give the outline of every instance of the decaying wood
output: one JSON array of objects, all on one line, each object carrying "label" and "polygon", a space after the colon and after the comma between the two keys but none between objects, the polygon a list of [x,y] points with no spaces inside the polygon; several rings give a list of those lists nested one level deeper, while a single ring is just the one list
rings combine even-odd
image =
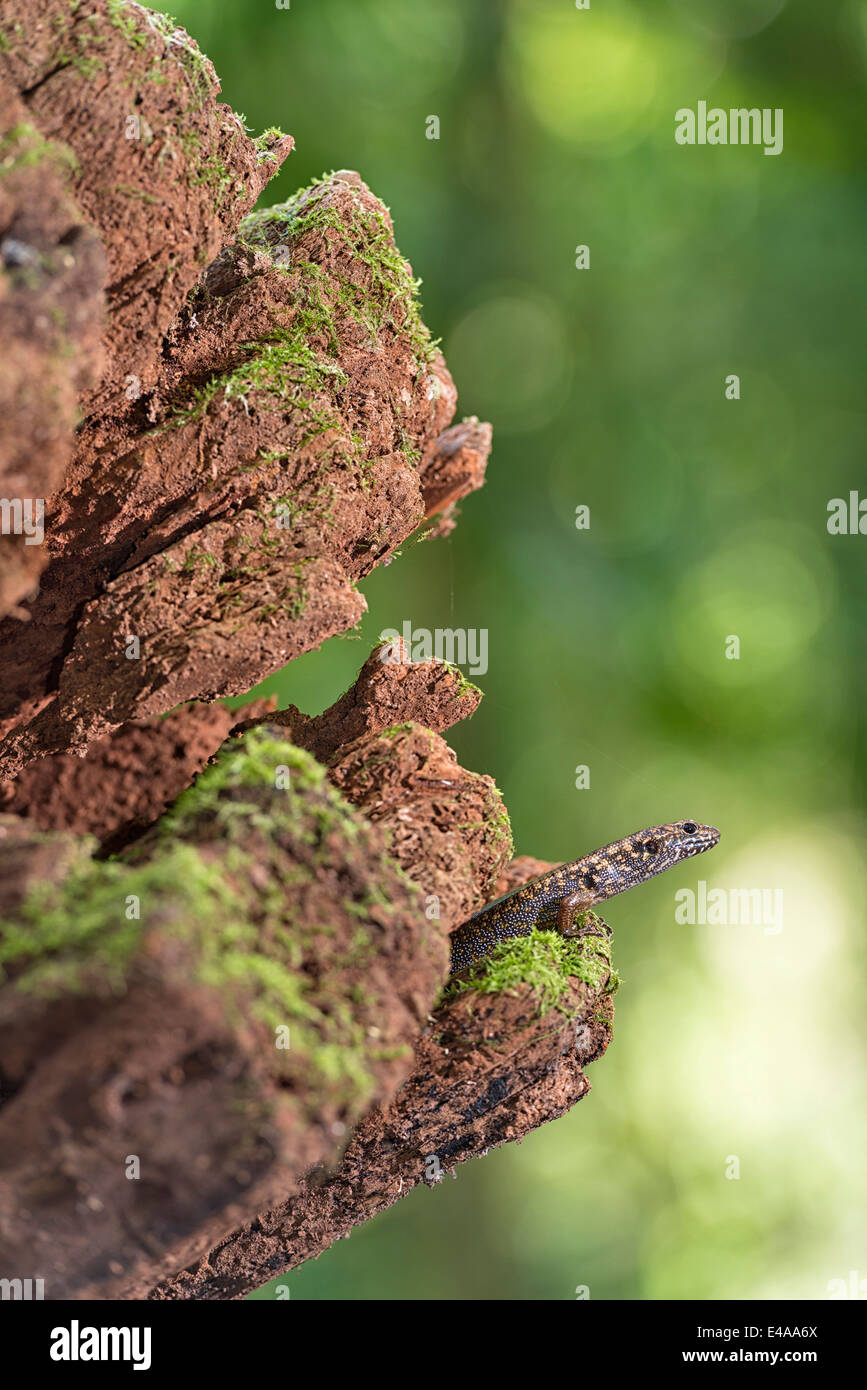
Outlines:
[{"label": "decaying wood", "polygon": [[[40,756],[80,750],[128,720],[166,712],[185,700],[241,694],[292,658],[357,623],[366,605],[355,585],[435,512],[447,512],[483,478],[491,430],[474,419],[453,427],[456,389],[419,316],[411,270],[395,249],[390,213],[353,171],[339,171],[272,211],[245,218],[264,185],[292,149],[292,138],[269,134],[255,143],[232,112],[216,101],[217,77],[187,35],[136,4],[109,9],[103,0],[85,0],[72,11],[60,0],[36,0],[7,31],[0,55],[2,89],[24,106],[33,138],[18,163],[48,162],[59,140],[68,154],[68,195],[101,240],[107,269],[104,365],[99,386],[86,393],[86,412],[62,483],[46,500],[40,588],[22,597],[22,577],[11,577],[8,602],[16,610],[0,626],[0,776],[9,777]],[[3,273],[23,321],[44,288],[11,263]],[[54,202],[42,210],[37,182],[28,222],[56,237]],[[8,465],[9,475],[29,498],[45,478],[22,476],[20,448]],[[96,119],[91,102],[93,65],[108,74]],[[14,536],[0,553],[27,557],[26,537]],[[24,246],[25,227],[11,222],[14,247]],[[159,218],[141,211],[159,203]]]},{"label": "decaying wood", "polygon": [[259,702],[233,714],[215,700],[246,691],[291,659],[356,624],[366,605],[356,585],[424,523],[435,537],[454,528],[457,502],[482,485],[492,430],[474,417],[453,424],[457,391],[419,316],[411,270],[396,251],[390,214],[354,171],[338,171],[272,211],[250,211],[294,143],[274,130],[255,141],[219,96],[216,73],[184,31],[134,2],[21,0],[0,19],[0,326],[11,349],[0,362],[0,495],[45,500],[44,545],[4,533],[0,542],[0,844],[0,1271],[45,1278],[47,1298],[232,1298],[320,1251],[415,1186],[562,1113],[589,1089],[584,1070],[607,1046],[612,1011],[605,984],[571,979],[556,1008],[542,1009],[530,982],[507,993],[443,993],[450,933],[483,902],[541,870],[536,861],[512,860],[508,819],[492,778],[462,769],[441,734],[478,708],[480,693],[444,662],[413,663],[399,642],[372,651],[352,688],[319,717]]},{"label": "decaying wood", "polygon": [[225,1299],[242,1297],[277,1274],[290,1271],[394,1203],[420,1183],[438,1183],[460,1163],[501,1144],[521,1139],[539,1125],[564,1114],[591,1089],[584,1069],[601,1056],[610,1041],[613,1006],[609,995],[576,981],[558,1007],[539,1014],[538,1002],[528,984],[507,995],[479,995],[470,990],[436,1009],[416,1046],[413,1070],[390,1107],[374,1110],[356,1130],[337,1170],[315,1169],[304,1179],[299,1192],[266,1211],[210,1250],[206,1257],[154,1287],[147,1296],[156,1299]]}]

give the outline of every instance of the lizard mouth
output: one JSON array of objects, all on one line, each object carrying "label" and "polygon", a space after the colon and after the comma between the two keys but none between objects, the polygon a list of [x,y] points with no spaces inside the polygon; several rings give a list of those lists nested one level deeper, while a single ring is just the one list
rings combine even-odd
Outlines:
[{"label": "lizard mouth", "polygon": [[716,846],[720,839],[720,831],[714,827],[702,827],[694,837],[692,842],[685,851],[685,857],[693,857]]}]

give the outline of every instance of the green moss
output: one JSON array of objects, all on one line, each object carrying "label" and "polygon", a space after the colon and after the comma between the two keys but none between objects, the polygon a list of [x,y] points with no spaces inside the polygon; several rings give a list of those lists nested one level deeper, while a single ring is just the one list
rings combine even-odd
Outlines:
[{"label": "green moss", "polygon": [[378,1060],[387,1061],[395,1060],[399,1058],[407,1058],[412,1056],[412,1048],[407,1044],[386,1048],[377,1048],[372,1050],[371,1055]]},{"label": "green moss", "polygon": [[202,417],[216,397],[246,400],[251,392],[260,392],[266,399],[259,408],[304,411],[311,423],[303,443],[331,429],[341,430],[341,420],[336,411],[325,411],[314,406],[307,393],[315,393],[327,389],[330,381],[346,382],[346,375],[336,363],[324,360],[309,346],[309,337],[318,326],[303,312],[291,330],[275,328],[267,340],[242,345],[248,357],[234,370],[212,379],[193,393],[187,407],[175,413],[163,428],[175,428]]},{"label": "green moss", "polygon": [[[13,969],[10,987],[49,1000],[71,992],[123,992],[151,934],[179,943],[178,969],[194,981],[218,991],[230,1020],[256,1019],[269,1032],[285,1024],[291,1028],[292,1050],[274,1053],[274,1066],[305,1067],[305,1093],[315,1106],[316,1086],[309,1083],[310,1074],[356,1114],[373,1090],[371,1064],[381,1050],[374,1048],[359,1017],[356,984],[338,973],[365,961],[373,949],[366,925],[372,905],[381,903],[375,890],[343,908],[356,907],[357,926],[342,955],[332,956],[320,980],[304,966],[320,955],[314,941],[335,929],[295,919],[292,895],[318,875],[333,876],[343,844],[348,855],[364,853],[365,823],[327,782],[324,771],[306,752],[259,727],[225,750],[178,800],[145,846],[122,862],[82,859],[58,885],[39,885],[11,920],[0,921],[0,979]],[[127,905],[132,895],[140,902],[140,920],[126,918]],[[277,768],[289,768],[289,786],[276,785]],[[219,843],[219,854],[208,851],[211,838]],[[262,864],[263,845],[271,861]]]},{"label": "green moss", "polygon": [[181,569],[181,573],[188,573],[200,568],[219,568],[219,562],[213,554],[193,548],[187,555]]},{"label": "green moss", "polygon": [[480,821],[461,823],[458,828],[463,830],[484,829],[491,853],[497,858],[503,861],[510,860],[514,852],[514,844],[510,819],[498,788],[494,786],[486,807],[484,819]]},{"label": "green moss", "polygon": [[[388,324],[409,338],[422,365],[435,357],[438,344],[433,341],[421,318],[418,296],[421,281],[413,277],[410,267],[394,245],[390,229],[382,210],[365,205],[357,196],[353,213],[347,221],[333,206],[323,206],[331,185],[332,174],[326,174],[285,202],[253,213],[242,222],[239,237],[247,246],[271,249],[278,243],[296,242],[311,230],[332,231],[348,246],[353,259],[369,268],[371,284],[367,289],[344,277],[338,279],[337,305],[367,330],[374,341]],[[291,267],[321,276],[319,266],[304,263]]]},{"label": "green moss", "polygon": [[[217,375],[196,390],[185,408],[176,412],[152,433],[158,434],[202,418],[216,398],[246,401],[255,392],[257,409],[298,413],[301,433],[293,452],[326,435],[320,457],[335,455],[360,472],[361,486],[370,486],[363,438],[355,431],[348,437],[335,397],[348,380],[340,363],[341,322],[347,318],[364,325],[373,343],[385,331],[400,332],[414,346],[420,373],[437,351],[421,318],[417,297],[418,283],[394,246],[384,213],[355,199],[353,213],[345,219],[334,208],[323,205],[329,187],[315,183],[281,205],[251,213],[240,225],[239,244],[251,250],[285,248],[285,256],[276,257],[276,266],[294,279],[291,305],[263,339],[240,344],[241,362],[230,371]],[[369,272],[365,286],[327,275],[319,264],[300,258],[299,241],[313,229],[334,234],[345,243],[349,258],[364,264]],[[273,128],[254,142],[265,152],[268,141],[282,133]],[[418,451],[408,445],[405,452],[410,459]]]},{"label": "green moss", "polygon": [[135,187],[131,185],[118,184],[113,191],[120,193],[126,196],[136,198],[150,205],[160,205],[160,199],[144,190]]},{"label": "green moss", "polygon": [[125,918],[127,896],[154,901],[162,883],[176,880],[183,896],[175,901],[179,910],[193,905],[201,879],[202,862],[197,852],[181,847],[171,861],[133,871],[113,863],[99,864],[89,860],[79,866],[59,885],[41,885],[34,889],[13,920],[0,921],[0,970],[13,961],[16,967],[15,990],[50,998],[69,992],[80,992],[89,983],[98,988],[122,991],[131,958],[140,943],[144,922]]},{"label": "green moss", "polygon": [[256,457],[252,463],[244,466],[243,471],[252,471],[258,469],[262,463],[271,463],[282,462],[291,457],[291,453],[287,448],[270,450],[260,449]]},{"label": "green moss", "polygon": [[467,678],[459,668],[451,663],[444,661],[442,664],[457,677],[457,685],[456,698],[460,699],[470,695],[476,696],[481,700],[483,697],[483,691],[476,685]]},{"label": "green moss", "polygon": [[509,860],[514,854],[514,840],[509,815],[502,801],[502,795],[497,787],[493,789],[500,809],[493,815],[488,818],[487,825],[493,825],[492,846],[496,846],[496,852]]},{"label": "green moss", "polygon": [[232,192],[236,197],[243,189],[243,184],[232,173],[223,159],[216,154],[212,154],[199,165],[187,171],[187,180],[193,186],[204,186],[213,192],[215,211],[220,213]]},{"label": "green moss", "polygon": [[147,35],[139,26],[136,20],[136,13],[126,0],[106,0],[106,8],[112,25],[120,30],[130,46],[140,48],[147,45]]},{"label": "green moss", "polygon": [[69,147],[46,140],[35,127],[27,123],[19,123],[0,139],[0,178],[19,169],[34,166],[49,161],[65,172],[76,172],[79,167],[78,162]]},{"label": "green moss", "polygon": [[[121,80],[126,85],[137,87],[143,82],[163,85],[168,79],[166,58],[176,64],[185,76],[192,98],[188,110],[206,111],[216,87],[208,59],[188,37],[179,22],[170,15],[157,13],[124,0],[105,0],[109,20],[133,49],[151,48],[152,60],[144,75],[137,71]],[[220,201],[224,200],[233,182],[225,165],[215,156],[191,173],[192,181],[216,189]],[[181,121],[176,128],[175,141],[166,140],[163,152],[164,157],[175,142],[182,146],[198,136]]]},{"label": "green moss", "polygon": [[[309,523],[315,519],[320,526],[333,523],[336,494],[333,483],[324,481],[311,493],[302,495],[292,494],[280,494],[269,500],[269,520],[272,526],[279,523],[277,529],[285,532],[301,521]],[[285,452],[275,451],[269,454],[259,453],[259,463],[276,461],[287,456]]]},{"label": "green moss", "polygon": [[322,786],[325,772],[315,764],[311,769],[309,757],[290,743],[274,737],[267,729],[258,727],[250,730],[239,742],[224,747],[218,760],[205,768],[192,786],[185,790],[158,824],[157,832],[161,838],[183,837],[201,815],[218,810],[223,792],[246,787],[261,787],[275,784],[275,769],[279,766],[295,767],[305,786]]},{"label": "green moss", "polygon": [[529,984],[536,996],[539,1016],[554,1008],[561,1008],[561,1000],[576,977],[596,991],[614,992],[619,984],[619,978],[611,966],[608,938],[592,935],[568,938],[558,932],[534,928],[529,934],[498,943],[490,955],[471,969],[467,978],[450,982],[445,997],[470,990],[484,994],[512,991],[519,985]]},{"label": "green moss", "polygon": [[100,72],[106,70],[106,62],[98,56],[84,53],[77,53],[70,58],[71,65],[86,79],[90,80]]},{"label": "green moss", "polygon": [[71,0],[68,6],[68,14],[57,14],[51,22],[51,26],[56,32],[56,45],[51,50],[50,65],[53,70],[72,67],[86,80],[92,80],[98,73],[106,70],[106,61],[92,50],[105,42],[105,36],[95,31],[99,22],[94,14],[86,16],[82,25],[76,26],[81,6],[78,0]]},{"label": "green moss", "polygon": [[9,52],[20,43],[23,37],[23,26],[19,20],[12,24],[7,21],[0,23],[0,53]]},{"label": "green moss", "polygon": [[252,141],[257,153],[257,160],[260,164],[271,158],[270,147],[277,141],[285,138],[286,133],[278,127],[270,127],[264,131]]},{"label": "green moss", "polygon": [[[183,70],[190,86],[197,106],[201,107],[210,99],[214,84],[209,68],[209,60],[192,41],[181,37],[184,31],[178,21],[170,15],[145,11],[146,24],[154,34],[162,38],[168,51],[171,40],[170,51]],[[120,19],[123,6],[116,0],[117,8],[116,20]],[[129,39],[133,42],[129,32],[125,30]]]}]

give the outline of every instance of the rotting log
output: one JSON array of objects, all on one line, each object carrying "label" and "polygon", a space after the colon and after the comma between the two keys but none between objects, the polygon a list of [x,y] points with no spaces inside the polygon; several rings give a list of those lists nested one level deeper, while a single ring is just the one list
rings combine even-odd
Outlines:
[{"label": "rotting log", "polygon": [[[147,1291],[139,1285],[132,1294],[156,1299],[222,1300],[242,1297],[275,1276],[297,1267],[394,1203],[422,1182],[432,1185],[454,1171],[456,1165],[504,1143],[520,1140],[535,1128],[564,1114],[591,1090],[584,1069],[603,1054],[611,1038],[613,977],[607,940],[592,935],[564,951],[537,943],[511,961],[511,984],[487,969],[436,1009],[416,1045],[412,1072],[389,1107],[374,1109],[357,1128],[336,1171],[318,1167],[307,1174],[298,1191],[215,1245],[202,1259]],[[554,1001],[550,989],[557,972],[563,988]]]},{"label": "rotting log", "polygon": [[[55,172],[66,155],[67,223],[80,214],[106,264],[103,367],[78,382],[85,413],[66,461],[61,438],[49,469],[29,475],[17,447],[4,474],[28,498],[45,489],[45,541],[31,560],[23,535],[5,536],[0,561],[9,554],[8,617],[0,625],[0,778],[8,778],[37,757],[85,749],[124,722],[171,710],[184,701],[242,694],[288,661],[356,623],[367,606],[356,585],[378,564],[384,564],[425,519],[442,512],[440,530],[451,527],[455,501],[482,483],[491,430],[474,419],[452,426],[457,391],[420,315],[416,280],[395,246],[390,214],[355,172],[340,170],[272,208],[249,210],[292,147],[292,138],[273,130],[252,141],[239,118],[220,102],[214,69],[186,33],[140,5],[35,0],[0,29],[0,85],[9,119],[27,115],[7,131],[9,174],[32,173],[10,210],[13,254],[0,273],[25,332],[48,290],[16,262],[57,237],[56,188],[41,171]],[[14,397],[20,380],[5,360],[0,366],[0,399]],[[103,314],[103,287],[93,283],[94,315]],[[65,302],[56,277],[50,283],[58,313]],[[41,564],[39,589],[23,594],[26,583]],[[92,103],[94,73],[101,73],[97,114]],[[54,338],[44,347],[47,362],[59,353]],[[30,200],[27,227],[19,222],[23,199]],[[65,439],[71,426],[60,413],[56,425]],[[80,331],[95,352],[90,322]]]},{"label": "rotting log", "polygon": [[509,821],[492,778],[462,769],[441,733],[476,710],[481,694],[449,666],[374,650],[353,687],[324,714],[216,706],[357,621],[366,606],[357,585],[424,522],[433,536],[453,529],[457,502],[482,484],[492,431],[473,417],[453,425],[456,389],[420,315],[413,272],[396,250],[389,212],[354,172],[340,170],[271,209],[251,210],[294,143],[277,129],[251,140],[193,39],[163,16],[121,0],[20,0],[0,18],[0,324],[11,347],[0,363],[0,404],[10,425],[0,442],[0,494],[45,501],[43,546],[3,533],[0,542],[0,873],[0,1273],[32,1269],[51,1298],[232,1298],[316,1253],[413,1187],[560,1114],[588,1091],[584,1070],[610,1038],[612,976],[605,940],[518,942],[446,994],[449,933],[482,903],[546,866],[511,858]]},{"label": "rotting log", "polygon": [[[233,1297],[317,1252],[435,1172],[555,1118],[588,1091],[584,1067],[603,1050],[610,1032],[608,943],[525,942],[436,1005],[447,979],[448,935],[480,902],[548,867],[537,860],[511,860],[508,821],[492,779],[462,770],[440,734],[397,716],[429,714],[441,727],[471,712],[479,697],[444,663],[380,663],[381,648],[372,653],[352,690],[315,721],[288,715],[330,757],[318,765],[268,713],[227,740],[185,793],[109,862],[92,856],[95,843],[62,828],[64,806],[82,831],[90,815],[103,838],[115,834],[107,806],[129,826],[129,799],[112,791],[144,785],[148,723],[119,731],[91,749],[90,797],[57,796],[49,830],[20,815],[4,815],[0,845],[3,986],[0,990],[0,1264],[7,1268],[38,1252],[48,1297]],[[200,762],[215,731],[211,710],[198,706],[177,719],[171,737]],[[177,791],[175,769],[164,759],[165,785],[140,794],[150,812]],[[137,1181],[125,1176],[130,1156],[142,1164]],[[275,1046],[285,1026],[291,1047]]]}]

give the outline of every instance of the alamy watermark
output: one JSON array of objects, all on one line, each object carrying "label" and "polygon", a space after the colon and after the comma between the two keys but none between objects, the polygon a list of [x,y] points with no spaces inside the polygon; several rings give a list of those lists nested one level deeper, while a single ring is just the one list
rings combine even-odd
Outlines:
[{"label": "alamy watermark", "polygon": [[44,1300],[44,1278],[0,1278],[0,1300],[27,1301]]},{"label": "alamy watermark", "polygon": [[699,880],[697,890],[681,889],[675,895],[675,920],[678,924],[701,925],[749,925],[762,926],[765,935],[778,935],[783,929],[783,889],[708,889],[707,881]]},{"label": "alamy watermark", "polygon": [[861,1278],[859,1270],[849,1270],[848,1280],[843,1278],[837,1278],[829,1280],[826,1286],[829,1300],[849,1299],[860,1301],[867,1300],[867,1278]]},{"label": "alamy watermark", "polygon": [[150,1369],[152,1328],[122,1326],[108,1327],[82,1326],[78,1319],[72,1319],[69,1326],[55,1326],[51,1332],[50,1358],[54,1361],[130,1361],[134,1371]]},{"label": "alamy watermark", "polygon": [[779,155],[783,149],[783,108],[738,108],[726,109],[713,107],[708,110],[707,104],[704,100],[697,102],[697,111],[682,107],[675,112],[675,141],[682,145],[763,145],[765,155]]},{"label": "alamy watermark", "polygon": [[857,490],[850,490],[848,499],[840,498],[831,498],[827,504],[828,517],[826,525],[828,533],[832,535],[867,535],[867,498],[861,499]]},{"label": "alamy watermark", "polygon": [[25,545],[35,545],[42,544],[44,539],[44,517],[45,503],[43,499],[0,498],[0,534],[7,534],[25,535]]},{"label": "alamy watermark", "polygon": [[385,664],[401,663],[408,657],[411,662],[422,662],[436,659],[462,668],[466,667],[472,675],[484,675],[488,668],[488,629],[435,629],[413,628],[411,621],[405,620],[401,629],[385,629],[380,635],[381,641],[386,644],[380,654],[380,660]]}]

